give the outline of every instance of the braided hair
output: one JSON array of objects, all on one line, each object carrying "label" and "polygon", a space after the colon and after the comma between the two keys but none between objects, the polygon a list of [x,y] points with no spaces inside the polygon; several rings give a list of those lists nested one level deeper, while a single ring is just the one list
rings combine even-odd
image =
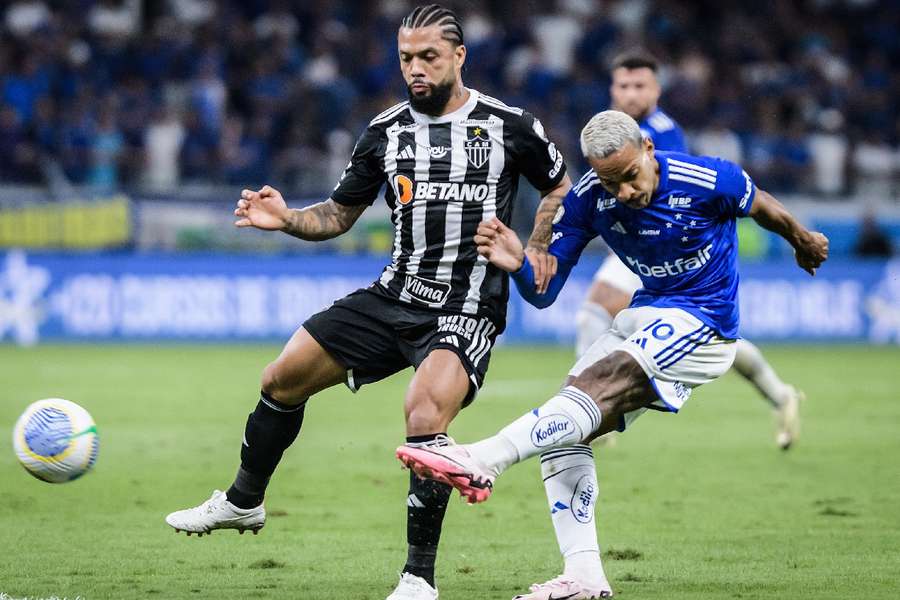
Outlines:
[{"label": "braided hair", "polygon": [[455,46],[463,45],[464,41],[462,26],[456,14],[451,10],[437,4],[416,6],[401,22],[401,27],[413,29],[436,25],[440,27],[442,32],[442,38],[448,41]]}]

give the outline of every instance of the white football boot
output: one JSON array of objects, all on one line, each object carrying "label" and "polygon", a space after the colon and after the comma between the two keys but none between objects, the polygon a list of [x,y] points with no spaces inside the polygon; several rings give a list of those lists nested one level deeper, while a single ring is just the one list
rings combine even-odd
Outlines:
[{"label": "white football boot", "polygon": [[530,593],[515,596],[512,600],[597,600],[614,597],[612,590],[607,581],[601,586],[590,586],[563,575],[543,583],[530,585]]},{"label": "white football boot", "polygon": [[790,385],[786,385],[786,392],[779,407],[776,410],[777,429],[776,436],[776,441],[779,447],[783,450],[788,450],[799,436],[800,419],[799,412],[800,403],[806,398],[803,392]]},{"label": "white football boot", "polygon": [[399,583],[392,593],[388,596],[386,600],[437,600],[438,596],[438,590],[429,585],[426,580],[420,577],[405,572],[401,574]]},{"label": "white football boot", "polygon": [[264,525],[266,517],[263,505],[250,509],[240,509],[227,500],[225,492],[216,489],[210,498],[199,506],[171,513],[166,518],[166,522],[178,532],[185,531],[189,537],[193,533],[197,533],[199,537],[205,533],[209,534],[216,529],[237,529],[241,535],[249,529],[256,535]]}]

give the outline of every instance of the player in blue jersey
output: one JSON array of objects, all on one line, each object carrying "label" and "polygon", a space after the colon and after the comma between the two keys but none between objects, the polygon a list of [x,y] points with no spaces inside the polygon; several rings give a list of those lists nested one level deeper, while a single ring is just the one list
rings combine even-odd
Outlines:
[{"label": "player in blue jersey", "polygon": [[[624,112],[637,120],[644,136],[653,140],[656,150],[687,152],[684,135],[678,124],[658,107],[661,90],[657,77],[658,63],[653,56],[642,51],[631,51],[615,57],[612,63],[610,93],[614,109]],[[579,357],[608,329],[616,315],[630,304],[633,294],[641,288],[641,280],[614,254],[609,254],[597,271],[586,298],[576,315],[576,353]],[[799,405],[802,394],[793,386],[782,381],[757,347],[747,340],[742,339],[737,342],[734,369],[754,385],[776,412],[776,443],[783,449],[788,449],[796,439],[799,427]]]},{"label": "player in blue jersey", "polygon": [[822,234],[808,231],[771,195],[759,189],[740,167],[726,160],[656,150],[631,117],[619,111],[605,111],[592,118],[582,132],[580,145],[592,168],[567,195],[554,223],[550,253],[558,259],[558,270],[544,295],[535,292],[533,271],[514,232],[494,219],[480,225],[476,239],[480,252],[498,267],[511,273],[520,292],[532,304],[546,306],[553,302],[588,241],[599,235],[641,279],[643,287],[604,335],[576,362],[563,389],[553,398],[502,429],[496,436],[471,444],[424,449],[405,446],[398,447],[397,456],[420,475],[452,484],[472,503],[488,499],[496,477],[513,464],[541,453],[542,465],[557,454],[568,454],[568,461],[544,472],[551,508],[572,516],[570,527],[583,527],[592,544],[576,553],[562,576],[533,587],[530,593],[517,598],[532,600],[605,598],[613,595],[601,565],[593,520],[597,486],[591,476],[594,466],[588,442],[611,431],[623,431],[646,410],[677,412],[690,397],[693,388],[718,378],[732,366],[738,332],[738,291],[736,219],[749,216],[765,228],[780,234],[794,247],[797,264],[812,275],[828,256],[828,240]]}]

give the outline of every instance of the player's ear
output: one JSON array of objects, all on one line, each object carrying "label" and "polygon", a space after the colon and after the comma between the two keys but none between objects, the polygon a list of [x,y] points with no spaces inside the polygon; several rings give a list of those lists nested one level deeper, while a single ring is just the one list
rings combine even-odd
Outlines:
[{"label": "player's ear", "polygon": [[655,150],[655,146],[652,139],[648,135],[643,137],[644,148],[649,158],[653,158]]},{"label": "player's ear", "polygon": [[464,44],[460,44],[454,48],[454,56],[456,60],[457,67],[461,70],[465,62],[467,54],[467,50]]}]

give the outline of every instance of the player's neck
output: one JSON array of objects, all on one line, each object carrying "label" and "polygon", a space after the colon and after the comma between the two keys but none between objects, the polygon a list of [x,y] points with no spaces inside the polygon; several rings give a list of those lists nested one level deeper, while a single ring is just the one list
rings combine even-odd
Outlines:
[{"label": "player's neck", "polygon": [[651,197],[655,195],[659,187],[660,181],[660,166],[659,161],[654,154],[653,161],[653,165],[655,176],[653,188],[653,192],[651,193]]},{"label": "player's neck", "polygon": [[450,99],[445,106],[440,116],[452,113],[460,108],[469,100],[470,94],[469,90],[463,85],[461,79],[454,88],[454,89]]}]

